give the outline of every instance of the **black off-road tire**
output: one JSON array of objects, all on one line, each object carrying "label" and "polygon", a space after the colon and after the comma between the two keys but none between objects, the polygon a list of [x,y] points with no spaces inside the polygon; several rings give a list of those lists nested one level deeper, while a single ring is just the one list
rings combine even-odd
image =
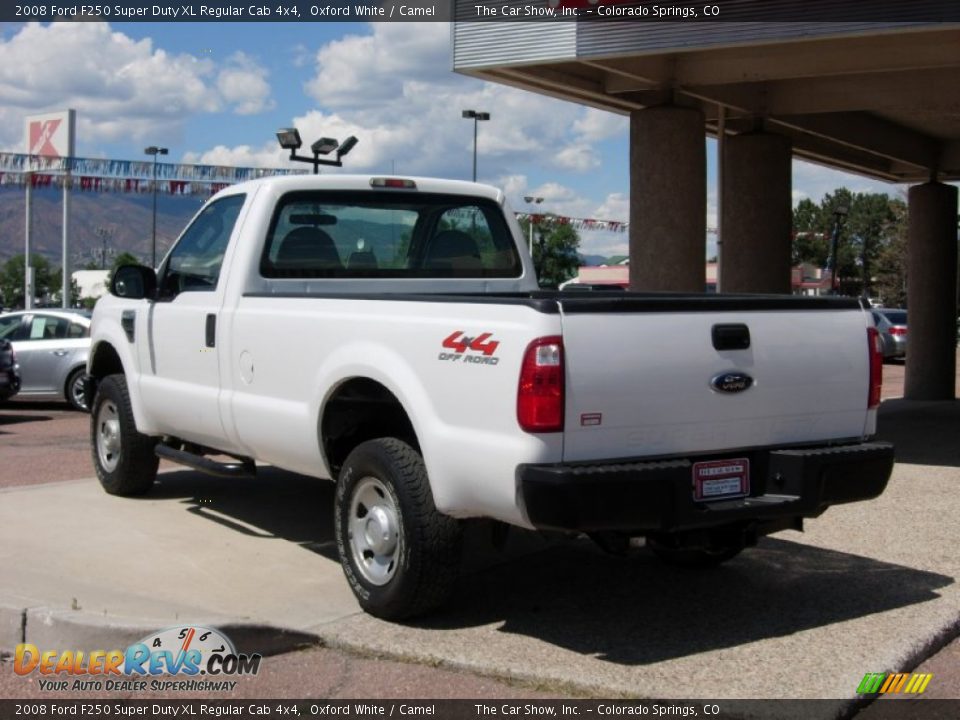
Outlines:
[{"label": "black off-road tire", "polygon": [[106,377],[99,383],[91,412],[91,448],[94,467],[101,484],[108,494],[126,496],[142,495],[150,489],[156,478],[159,459],[154,452],[157,439],[138,433],[135,423],[125,376],[121,374],[115,374]]},{"label": "black off-road tire", "polygon": [[344,573],[362,608],[371,615],[388,620],[407,619],[430,612],[444,604],[454,592],[460,565],[462,532],[458,521],[436,511],[425,467],[420,454],[405,442],[392,438],[381,438],[362,443],[351,452],[341,470],[335,495],[335,535]]},{"label": "black off-road tire", "polygon": [[668,536],[647,536],[646,544],[658,559],[666,563],[680,567],[693,569],[715,567],[739,555],[745,546],[742,542],[731,541],[713,540],[705,547],[687,547]]}]

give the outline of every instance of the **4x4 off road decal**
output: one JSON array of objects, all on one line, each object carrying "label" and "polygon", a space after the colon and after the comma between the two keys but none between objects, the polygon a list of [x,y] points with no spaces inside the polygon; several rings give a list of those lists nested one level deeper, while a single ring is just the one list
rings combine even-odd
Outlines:
[{"label": "4x4 off road decal", "polygon": [[462,330],[453,332],[443,340],[442,347],[453,352],[439,352],[438,360],[453,362],[461,361],[465,363],[484,365],[497,365],[500,359],[494,356],[500,341],[491,340],[492,333],[485,332],[473,337],[466,336]]}]

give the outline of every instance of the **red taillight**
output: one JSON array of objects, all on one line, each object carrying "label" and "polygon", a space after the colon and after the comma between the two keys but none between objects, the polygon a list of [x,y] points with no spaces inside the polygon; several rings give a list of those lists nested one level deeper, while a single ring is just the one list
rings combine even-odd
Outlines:
[{"label": "red taillight", "polygon": [[523,359],[520,374],[517,403],[517,416],[520,427],[527,432],[535,433],[558,432],[564,429],[564,368],[562,338],[555,336],[536,339],[527,347]]},{"label": "red taillight", "polygon": [[868,409],[873,409],[879,406],[881,398],[882,378],[883,357],[881,336],[875,327],[867,328],[868,337],[870,373],[869,382]]},{"label": "red taillight", "polygon": [[891,327],[888,334],[895,336],[907,336],[907,329],[902,327]]}]

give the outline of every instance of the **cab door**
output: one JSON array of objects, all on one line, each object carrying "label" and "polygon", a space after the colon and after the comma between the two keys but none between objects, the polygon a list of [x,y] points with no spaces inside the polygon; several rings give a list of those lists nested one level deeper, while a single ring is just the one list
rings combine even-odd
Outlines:
[{"label": "cab door", "polygon": [[205,206],[182,235],[165,260],[158,274],[158,299],[148,306],[146,321],[147,343],[140,346],[147,352],[141,359],[140,393],[159,430],[164,433],[224,450],[225,433],[219,410],[220,379],[219,366],[218,318],[224,301],[224,284],[219,275],[231,241],[239,232],[246,195],[241,194],[225,196]]}]

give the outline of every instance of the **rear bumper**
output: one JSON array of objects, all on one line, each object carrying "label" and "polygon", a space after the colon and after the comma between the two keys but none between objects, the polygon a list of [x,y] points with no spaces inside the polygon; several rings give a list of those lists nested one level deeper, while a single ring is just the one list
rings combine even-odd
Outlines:
[{"label": "rear bumper", "polygon": [[816,517],[831,505],[867,500],[879,496],[886,487],[894,463],[894,448],[890,443],[874,442],[833,447],[763,450],[739,454],[749,456],[752,470],[750,497],[696,503],[693,498],[692,477],[694,459],[682,458],[655,461],[584,465],[522,465],[518,470],[519,489],[528,519],[536,527],[594,532],[619,531],[639,534],[714,527],[744,522],[780,521],[793,518]]}]

